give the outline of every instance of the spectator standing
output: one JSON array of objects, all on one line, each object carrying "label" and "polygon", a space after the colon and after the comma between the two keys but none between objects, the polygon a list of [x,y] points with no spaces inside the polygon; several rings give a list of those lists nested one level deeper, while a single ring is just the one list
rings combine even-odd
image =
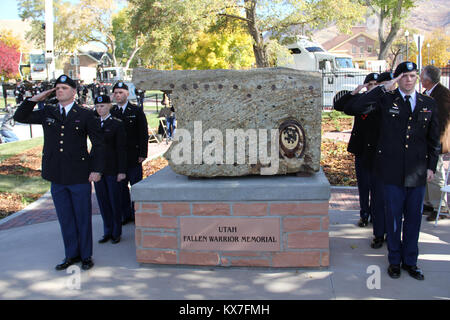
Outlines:
[{"label": "spectator standing", "polygon": [[10,142],[18,141],[19,139],[15,133],[13,131],[13,126],[15,125],[13,117],[14,117],[15,109],[9,103],[5,108],[7,113],[6,113],[2,121],[2,123],[0,129],[0,134],[2,138],[3,142],[7,143]]},{"label": "spectator standing", "polygon": [[[435,221],[441,196],[441,192],[440,190],[445,184],[445,171],[443,158],[443,154],[449,152],[449,150],[443,150],[442,145],[443,145],[444,133],[450,119],[450,90],[441,84],[440,81],[441,72],[437,67],[430,65],[425,67],[421,73],[420,78],[422,84],[425,89],[424,95],[425,94],[432,97],[436,101],[439,123],[439,129],[441,145],[441,152],[438,159],[436,171],[433,180],[427,182],[424,203],[424,212],[431,211],[430,215],[427,217],[427,221]],[[444,209],[440,210],[446,212],[447,195],[445,194],[444,199]],[[439,217],[443,219],[447,217],[443,215]]]}]

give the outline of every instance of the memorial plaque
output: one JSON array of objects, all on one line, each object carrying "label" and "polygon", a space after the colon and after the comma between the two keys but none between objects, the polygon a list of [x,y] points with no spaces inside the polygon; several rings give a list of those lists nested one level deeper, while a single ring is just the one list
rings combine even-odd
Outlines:
[{"label": "memorial plaque", "polygon": [[206,250],[229,251],[280,251],[280,222],[279,218],[196,218],[184,217],[180,219],[180,229],[181,249],[190,250]]}]

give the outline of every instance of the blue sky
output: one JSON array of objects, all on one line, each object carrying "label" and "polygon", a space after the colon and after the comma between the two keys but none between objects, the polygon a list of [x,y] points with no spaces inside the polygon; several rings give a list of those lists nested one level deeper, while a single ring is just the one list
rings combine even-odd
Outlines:
[{"label": "blue sky", "polygon": [[[15,0],[0,0],[0,20],[9,20],[20,19],[18,15],[17,5],[17,1]],[[77,0],[67,0],[69,1],[73,3],[75,3],[79,1]],[[119,3],[122,7],[124,5],[124,1],[119,1]]]},{"label": "blue sky", "polygon": [[17,4],[16,0],[0,0],[0,20],[20,19],[18,15]]}]

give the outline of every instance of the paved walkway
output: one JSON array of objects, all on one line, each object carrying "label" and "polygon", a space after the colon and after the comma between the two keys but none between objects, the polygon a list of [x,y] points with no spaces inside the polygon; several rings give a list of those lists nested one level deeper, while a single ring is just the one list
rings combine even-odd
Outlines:
[{"label": "paved walkway", "polygon": [[[400,279],[390,279],[386,272],[388,264],[386,247],[376,250],[370,248],[371,228],[360,228],[356,226],[359,216],[357,188],[332,187],[330,203],[330,268],[299,269],[235,268],[224,268],[185,266],[185,267],[145,265],[136,263],[134,225],[124,225],[122,241],[118,245],[94,243],[94,268],[86,272],[77,273],[76,269],[68,272],[54,270],[54,265],[62,259],[63,245],[51,198],[48,193],[22,211],[0,221],[0,299],[89,299],[212,300],[281,300],[322,299],[326,300],[343,299],[429,299],[450,300],[450,219],[440,220],[437,227],[423,218],[419,242],[420,254],[418,264],[424,271],[425,281],[414,280],[403,271]],[[93,235],[95,240],[102,236],[102,222],[93,193]],[[163,144],[150,146],[151,157],[157,156],[168,147]]]}]

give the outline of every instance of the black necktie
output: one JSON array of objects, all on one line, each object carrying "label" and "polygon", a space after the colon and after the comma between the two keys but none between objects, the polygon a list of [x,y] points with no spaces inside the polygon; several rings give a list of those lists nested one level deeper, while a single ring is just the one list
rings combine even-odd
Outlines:
[{"label": "black necktie", "polygon": [[62,109],[62,119],[64,123],[66,119],[66,111],[64,107]]},{"label": "black necktie", "polygon": [[410,101],[411,96],[409,95],[405,95],[406,103],[406,105],[410,108],[408,109],[412,112],[413,111],[412,108]]}]

